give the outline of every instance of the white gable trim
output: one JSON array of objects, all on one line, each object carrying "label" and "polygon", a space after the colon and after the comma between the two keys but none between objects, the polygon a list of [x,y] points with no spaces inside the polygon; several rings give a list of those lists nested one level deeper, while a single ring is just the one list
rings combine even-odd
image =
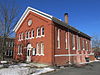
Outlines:
[{"label": "white gable trim", "polygon": [[16,32],[26,17],[29,13],[30,11],[42,16],[43,17],[47,18],[47,19],[51,20],[53,16],[50,15],[40,11],[30,7],[27,7],[27,8],[20,19],[19,20],[14,29],[12,30]]}]

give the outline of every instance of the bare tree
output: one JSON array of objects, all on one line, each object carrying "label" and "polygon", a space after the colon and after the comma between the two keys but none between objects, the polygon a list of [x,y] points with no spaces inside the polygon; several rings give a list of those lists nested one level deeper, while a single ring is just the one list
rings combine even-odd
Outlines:
[{"label": "bare tree", "polygon": [[93,47],[95,52],[100,52],[100,41],[99,37],[95,35],[92,40],[92,47]]},{"label": "bare tree", "polygon": [[10,4],[0,4],[0,36],[2,36],[2,42],[3,46],[2,44],[3,47],[0,48],[2,48],[0,52],[0,56],[3,61],[4,59],[4,54],[6,50],[6,38],[11,37],[9,36],[13,33],[13,29],[15,25],[16,24],[18,19],[17,20],[18,16],[17,13],[18,15],[18,10],[15,5],[15,4],[14,2],[11,6],[11,2]]}]

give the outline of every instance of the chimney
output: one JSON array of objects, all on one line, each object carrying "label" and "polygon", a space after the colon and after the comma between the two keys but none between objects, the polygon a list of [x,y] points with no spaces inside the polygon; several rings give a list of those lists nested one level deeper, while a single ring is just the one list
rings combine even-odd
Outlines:
[{"label": "chimney", "polygon": [[64,15],[65,23],[68,24],[68,13],[65,13]]}]

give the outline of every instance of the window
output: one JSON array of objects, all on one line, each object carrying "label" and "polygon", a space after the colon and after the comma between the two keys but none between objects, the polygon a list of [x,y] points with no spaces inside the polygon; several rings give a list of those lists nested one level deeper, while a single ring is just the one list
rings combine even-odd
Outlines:
[{"label": "window", "polygon": [[36,51],[36,55],[44,55],[44,43],[37,43]]},{"label": "window", "polygon": [[81,37],[77,36],[77,44],[78,48],[76,49],[80,50],[80,38]]},{"label": "window", "polygon": [[88,41],[86,41],[86,50],[88,50]]},{"label": "window", "polygon": [[14,42],[12,42],[12,47],[14,47]]},{"label": "window", "polygon": [[57,48],[60,49],[60,29],[58,29],[57,34],[58,32],[57,37]]},{"label": "window", "polygon": [[39,55],[39,43],[37,43],[36,47],[37,45],[36,50],[36,55]]},{"label": "window", "polygon": [[85,50],[84,41],[83,39],[82,42],[82,49]]},{"label": "window", "polygon": [[9,40],[9,48],[11,46],[11,42]]},{"label": "window", "polygon": [[28,39],[30,39],[30,30],[28,33]]},{"label": "window", "polygon": [[18,45],[18,55],[22,55],[22,45]]},{"label": "window", "polygon": [[19,41],[21,41],[21,34],[19,34]]},{"label": "window", "polygon": [[37,37],[40,37],[40,28],[37,28]]},{"label": "window", "polygon": [[75,50],[75,36],[76,35],[72,34],[72,49]]},{"label": "window", "polygon": [[28,32],[26,32],[25,35],[25,39],[28,39]]},{"label": "window", "polygon": [[42,27],[41,30],[41,36],[44,36],[44,27]]},{"label": "window", "polygon": [[44,43],[41,43],[41,55],[44,55]]},{"label": "window", "polygon": [[34,30],[32,30],[31,33],[31,37],[34,38]]},{"label": "window", "polygon": [[66,31],[65,35],[65,39],[66,45],[66,49],[68,49],[68,35]]},{"label": "window", "polygon": [[6,46],[8,46],[8,42],[6,40]]},{"label": "window", "polygon": [[21,40],[23,40],[23,33],[21,33]]}]

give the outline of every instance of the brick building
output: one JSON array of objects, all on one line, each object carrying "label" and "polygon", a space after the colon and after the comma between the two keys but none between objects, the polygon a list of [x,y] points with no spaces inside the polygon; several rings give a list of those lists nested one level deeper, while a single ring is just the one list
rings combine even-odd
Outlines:
[{"label": "brick building", "polygon": [[89,57],[91,61],[94,60],[93,52],[91,48],[91,37],[84,33],[80,31],[68,24],[68,15],[66,12],[64,16],[65,18],[65,22],[62,21],[50,15],[35,9],[30,7],[28,7],[25,11],[24,13],[18,22],[14,29],[14,30],[16,34],[15,40],[14,55],[14,59],[17,60],[21,60],[29,62],[34,62],[47,64],[52,65],[61,65],[73,63],[85,63],[85,57]]},{"label": "brick building", "polygon": [[[13,57],[14,45],[14,38],[6,38],[5,41],[6,39],[5,45],[6,49],[5,54],[5,58],[12,58]],[[3,42],[3,38],[4,37],[0,36],[0,50],[1,52],[4,46]]]}]

